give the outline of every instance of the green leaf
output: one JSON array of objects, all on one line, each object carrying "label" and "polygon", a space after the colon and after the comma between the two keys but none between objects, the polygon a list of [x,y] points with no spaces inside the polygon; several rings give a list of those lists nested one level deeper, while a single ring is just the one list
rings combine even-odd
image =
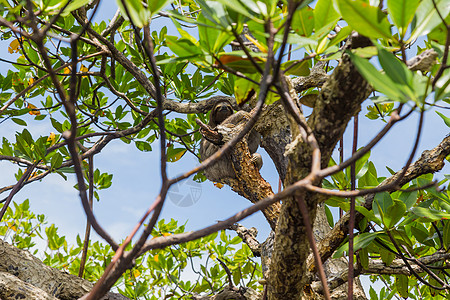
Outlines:
[{"label": "green leaf", "polygon": [[250,13],[251,11],[246,8],[246,7],[241,1],[237,0],[218,0],[218,2],[219,2],[226,6],[230,9],[240,14],[256,21],[252,14]]},{"label": "green leaf", "polygon": [[150,11],[148,9],[144,8],[143,4],[141,0],[117,0],[117,3],[122,15],[128,20],[132,19],[131,20],[135,26],[142,28],[145,25],[147,25],[150,19],[151,15]]},{"label": "green leaf", "polygon": [[[154,0],[150,1],[146,1],[146,2],[148,6],[148,10],[149,10],[151,14],[150,17],[154,15],[167,6],[173,2],[173,0]],[[122,0],[117,0],[120,1]]]},{"label": "green leaf", "polygon": [[347,38],[351,33],[353,29],[351,26],[346,26],[340,30],[335,37],[332,38],[327,46],[328,48],[334,45],[336,45]]},{"label": "green leaf", "polygon": [[398,87],[387,75],[382,73],[375,68],[370,62],[350,52],[349,53],[350,57],[360,73],[376,90],[384,94],[392,100],[406,100],[403,94]]},{"label": "green leaf", "polygon": [[308,6],[307,6],[303,8],[299,10],[298,10],[294,13],[291,25],[292,29],[298,34],[302,36],[306,36],[306,37],[310,36],[314,28],[314,12],[312,8]]},{"label": "green leaf", "polygon": [[406,206],[402,201],[394,199],[392,205],[388,207],[385,214],[384,215],[384,221],[385,225],[389,228],[391,228],[397,224],[403,216],[406,211]]},{"label": "green leaf", "polygon": [[370,295],[370,299],[373,300],[378,300],[377,292],[374,290],[372,286],[370,286],[369,295]]},{"label": "green leaf", "polygon": [[408,87],[411,85],[413,76],[411,71],[407,67],[404,63],[400,62],[400,61],[396,56],[385,49],[378,45],[377,44],[378,52],[378,56],[380,64],[388,76],[395,82]]},{"label": "green leaf", "polygon": [[31,133],[26,129],[24,129],[21,134],[21,136],[28,145],[30,145],[30,146],[34,144],[33,141],[33,139]]},{"label": "green leaf", "polygon": [[416,10],[419,4],[419,0],[387,0],[388,11],[395,25],[398,27],[401,38],[403,38],[406,32],[408,26],[411,22],[414,16]]},{"label": "green leaf", "polygon": [[[381,231],[377,232],[373,232],[363,233],[356,236],[354,240],[354,251],[356,251],[360,249],[368,246],[378,235],[382,233]],[[333,256],[333,258],[338,258],[342,257],[343,253],[348,251],[349,246],[347,242],[339,248],[336,251]]]},{"label": "green leaf", "polygon": [[443,219],[450,219],[450,214],[432,209],[421,207],[415,207],[411,209],[411,212],[416,215],[424,218],[428,221],[437,221]]},{"label": "green leaf", "polygon": [[189,39],[185,38],[178,38],[174,36],[166,36],[166,41],[167,45],[170,49],[172,51],[177,55],[181,57],[184,57],[197,55],[201,55],[202,53],[201,49]]},{"label": "green leaf", "polygon": [[367,269],[369,265],[369,255],[368,250],[367,248],[363,248],[358,251],[358,253],[361,265],[364,269]]},{"label": "green leaf", "polygon": [[51,160],[51,167],[52,169],[56,169],[60,167],[62,165],[63,159],[62,155],[58,152],[54,154]]},{"label": "green leaf", "polygon": [[361,34],[370,38],[382,38],[391,39],[392,37],[390,28],[390,24],[386,16],[378,7],[370,6],[365,1],[359,0],[337,0],[340,12],[347,23]]},{"label": "green leaf", "polygon": [[437,111],[435,112],[443,119],[445,124],[449,127],[450,127],[450,118]]},{"label": "green leaf", "polygon": [[372,208],[375,214],[375,215],[379,215],[382,216],[387,213],[388,209],[393,203],[391,196],[386,192],[380,192],[382,193],[377,193],[374,198],[373,204]]},{"label": "green leaf", "polygon": [[340,18],[339,14],[329,0],[319,0],[316,5],[314,11],[314,25],[316,32],[320,31],[322,28],[326,27],[333,28],[335,24]]},{"label": "green leaf", "polygon": [[50,119],[53,127],[54,128],[60,133],[62,133],[64,131],[62,127],[62,124],[55,119],[53,118]]},{"label": "green leaf", "polygon": [[325,211],[327,220],[330,227],[333,228],[334,226],[334,222],[332,213],[330,209],[326,204],[325,206]]},{"label": "green leaf", "polygon": [[397,288],[397,290],[401,297],[406,298],[404,299],[408,298],[409,295],[408,290],[408,277],[405,275],[395,275],[395,284]]},{"label": "green leaf", "polygon": [[[231,21],[230,17],[226,8],[222,3],[214,1],[197,0],[201,8],[201,14],[213,24],[219,25],[224,29],[231,25],[230,21]],[[197,25],[204,25],[203,20],[197,18]],[[186,21],[190,19],[188,19],[188,17]]]},{"label": "green leaf", "polygon": [[[404,203],[405,203],[406,207],[407,210],[411,208],[416,204],[417,200],[418,191],[415,191],[411,192],[401,192],[398,198],[400,200]],[[414,186],[409,187],[412,188],[414,188]]]},{"label": "green leaf", "polygon": [[381,258],[382,261],[388,266],[391,264],[394,259],[396,255],[390,251],[382,247],[380,247],[379,251]]},{"label": "green leaf", "polygon": [[[307,76],[310,74],[309,63],[306,59],[304,62],[298,63],[287,71],[286,70],[285,75]],[[282,63],[281,67],[283,71],[284,70],[288,68],[288,67],[297,62],[298,61],[293,60]]]},{"label": "green leaf", "polygon": [[11,118],[12,121],[17,124],[23,126],[27,126],[27,124],[24,120],[17,118]]},{"label": "green leaf", "polygon": [[234,36],[229,32],[220,29],[213,23],[208,19],[204,17],[203,13],[198,16],[198,21],[204,23],[204,25],[198,24],[199,37],[199,41],[201,45],[211,53],[217,53],[220,51],[233,40],[234,40]]},{"label": "green leaf", "polygon": [[[61,15],[62,17],[66,17],[67,16],[73,11],[89,3],[91,1],[89,0],[73,0],[66,8],[62,14]],[[68,2],[66,1],[60,1],[63,2]]]},{"label": "green leaf", "polygon": [[135,144],[136,146],[140,151],[147,152],[151,151],[152,149],[151,145],[149,143],[142,141],[135,141]]},{"label": "green leaf", "polygon": [[446,25],[447,24],[450,22],[450,13],[445,19],[446,24],[445,25],[444,22],[442,22],[436,27],[427,35],[428,39],[442,45],[444,45],[446,40],[447,30]]},{"label": "green leaf", "polygon": [[444,246],[446,250],[448,250],[450,245],[450,221],[445,221],[445,225],[443,229],[443,246]]},{"label": "green leaf", "polygon": [[184,148],[168,148],[167,151],[167,160],[170,162],[175,162],[179,160],[185,154],[187,150]]},{"label": "green leaf", "polygon": [[381,220],[375,216],[374,212],[371,209],[370,211],[364,207],[362,206],[357,205],[355,208],[356,210],[357,211],[362,214],[370,221],[374,222],[379,225],[381,225]]},{"label": "green leaf", "polygon": [[[437,26],[442,22],[439,15],[436,10],[432,0],[423,0],[419,5],[416,12],[415,22],[416,26],[413,30],[411,36],[406,43],[416,40],[419,36],[428,34],[430,32]],[[442,17],[445,18],[449,15],[450,11],[450,1],[446,0],[434,0],[437,7]]]},{"label": "green leaf", "polygon": [[368,170],[368,163],[367,163],[371,153],[371,151],[367,151],[360,159],[359,158],[355,164],[355,168],[356,178],[357,179],[361,178]]}]

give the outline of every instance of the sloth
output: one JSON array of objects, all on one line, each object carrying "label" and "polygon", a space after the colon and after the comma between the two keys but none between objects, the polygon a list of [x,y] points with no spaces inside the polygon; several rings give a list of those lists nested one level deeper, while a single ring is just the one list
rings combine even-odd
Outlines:
[{"label": "sloth", "polygon": [[[221,100],[215,104],[211,111],[208,125],[213,129],[220,125],[228,127],[233,127],[238,124],[244,119],[250,117],[250,113],[243,111],[234,112],[231,103],[227,100]],[[225,183],[226,179],[235,179],[236,175],[231,162],[230,153],[226,153],[214,164],[203,171],[206,177],[206,178],[214,182]],[[262,158],[260,154],[255,152],[259,146],[261,138],[260,134],[254,130],[253,130],[246,136],[249,150],[252,155],[252,160],[258,169],[261,169],[262,165]],[[205,160],[211,156],[221,148],[221,146],[214,144],[203,137],[200,146],[200,154],[201,160]]]}]

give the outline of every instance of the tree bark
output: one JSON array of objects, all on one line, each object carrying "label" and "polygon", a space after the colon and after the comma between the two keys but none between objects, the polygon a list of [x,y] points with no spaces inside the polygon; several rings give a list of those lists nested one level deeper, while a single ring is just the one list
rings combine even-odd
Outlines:
[{"label": "tree bark", "polygon": [[[26,250],[22,250],[12,246],[0,239],[0,299],[63,299],[71,300],[81,297],[92,289],[93,284],[86,280],[53,268],[46,265]],[[120,294],[110,292],[101,299],[116,300],[124,300],[128,298]],[[27,298],[21,298],[22,295]]]}]

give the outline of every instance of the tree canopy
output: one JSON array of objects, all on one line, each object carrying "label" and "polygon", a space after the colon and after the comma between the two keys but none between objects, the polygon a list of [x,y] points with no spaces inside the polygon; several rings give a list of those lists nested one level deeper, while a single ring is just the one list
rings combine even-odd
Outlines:
[{"label": "tree canopy", "polygon": [[[434,133],[425,131],[426,115],[438,113],[442,122],[433,132],[449,132],[450,86],[450,1],[446,0],[218,0],[214,1],[194,0],[117,0],[119,9],[111,20],[97,19],[101,0],[16,0],[0,2],[0,39],[13,58],[0,57],[9,68],[0,72],[0,124],[15,132],[14,138],[1,137],[0,161],[16,165],[15,181],[1,187],[0,299],[342,299],[447,299],[449,291],[450,203],[449,175],[434,177],[450,159],[450,134],[440,136],[441,143],[427,146],[429,150],[418,153],[419,138]],[[99,191],[114,188],[112,175],[94,165],[114,140],[147,153],[158,152],[159,158],[153,163],[161,181],[150,186],[158,192],[124,240],[116,241],[99,220],[94,201],[106,201]],[[219,198],[223,183],[253,204],[199,230],[189,231],[175,219],[160,219],[169,194],[179,182],[207,182],[203,171],[225,157],[237,176],[215,183]],[[47,224],[44,214],[36,214],[29,204],[35,200],[13,201],[25,185],[38,185],[51,174],[77,179],[75,187],[86,215],[86,232],[80,232],[74,245],[57,231],[57,224]],[[402,169],[388,168],[390,176],[381,176],[380,167],[371,160],[371,151],[397,124],[419,115],[410,149],[401,149],[405,163]],[[246,138],[253,129],[261,135],[260,147],[268,154],[265,164],[274,164],[280,183],[278,187],[270,186],[253,162]],[[209,112],[217,102],[228,101],[236,111],[246,111],[245,118],[234,124],[208,126]],[[257,228],[245,228],[237,222],[261,210],[272,231],[264,242],[256,240]],[[362,118],[384,124],[381,130],[365,145],[358,144],[358,123]],[[222,147],[203,162],[198,154],[202,138]],[[196,160],[198,166],[168,175],[168,164],[183,160]],[[365,293],[358,277],[365,274],[385,285],[379,293],[367,286]],[[353,125],[351,155],[344,155],[343,136],[349,124]],[[49,134],[36,135],[35,127],[42,126]],[[91,228],[102,238],[92,241]],[[335,221],[332,210],[342,212]],[[362,106],[367,106],[367,115],[360,114]]]}]

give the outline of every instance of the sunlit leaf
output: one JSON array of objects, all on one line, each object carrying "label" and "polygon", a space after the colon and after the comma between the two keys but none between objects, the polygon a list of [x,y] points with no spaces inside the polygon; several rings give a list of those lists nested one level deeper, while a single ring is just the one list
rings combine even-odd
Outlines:
[{"label": "sunlit leaf", "polygon": [[151,1],[147,1],[148,8],[151,13],[151,17],[152,16],[159,12],[159,11],[167,6],[173,2],[173,0],[153,0]]},{"label": "sunlit leaf", "polygon": [[362,0],[337,0],[340,12],[347,23],[353,28],[363,35],[372,38],[383,38],[390,39],[391,35],[390,24],[385,14],[377,7],[370,6],[368,3]]},{"label": "sunlit leaf", "polygon": [[401,37],[404,37],[406,30],[408,26],[411,22],[413,18],[417,8],[419,4],[419,0],[388,0],[387,2],[388,10],[393,21],[396,26],[398,27]]},{"label": "sunlit leaf", "polygon": [[446,0],[423,0],[419,5],[416,11],[415,22],[416,25],[412,33],[410,38],[408,39],[407,43],[416,39],[422,35],[426,35],[442,22],[439,15],[436,10],[434,4],[435,4],[441,16],[445,18],[449,15],[450,11],[450,1]]},{"label": "sunlit leaf", "polygon": [[450,117],[448,117],[437,111],[435,112],[443,119],[445,124],[449,127],[450,127]]},{"label": "sunlit leaf", "polygon": [[150,11],[144,7],[141,0],[117,0],[117,3],[120,9],[121,13],[127,20],[131,20],[135,26],[140,27],[147,25],[150,19],[151,15]]},{"label": "sunlit leaf", "polygon": [[443,219],[450,219],[450,214],[445,212],[434,210],[436,209],[432,209],[421,207],[415,207],[411,209],[411,212],[418,216],[418,217],[422,217],[427,219],[430,221],[435,221]]},{"label": "sunlit leaf", "polygon": [[331,29],[340,18],[339,13],[335,9],[330,0],[319,0],[316,5],[314,11],[314,25],[316,32],[325,27]]},{"label": "sunlit leaf", "polygon": [[56,136],[54,132],[51,132],[47,139],[47,142],[50,142],[50,145],[53,145],[56,141]]},{"label": "sunlit leaf", "polygon": [[[89,3],[92,0],[73,0],[65,9],[63,13],[60,15],[64,17],[67,16],[73,11]],[[64,4],[68,2],[66,1],[60,1],[63,2]]]}]

